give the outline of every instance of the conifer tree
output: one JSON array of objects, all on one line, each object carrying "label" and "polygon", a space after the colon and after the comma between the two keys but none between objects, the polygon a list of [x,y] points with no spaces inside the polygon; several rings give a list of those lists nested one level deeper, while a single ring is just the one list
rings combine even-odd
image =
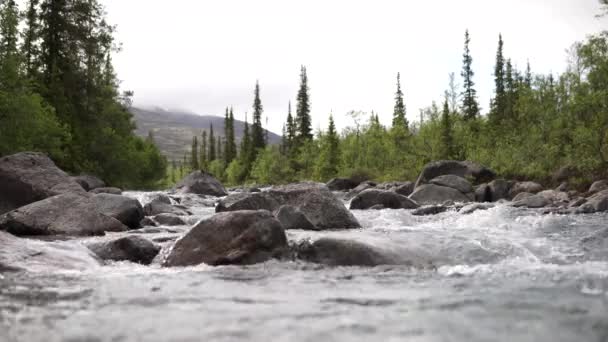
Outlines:
[{"label": "conifer tree", "polygon": [[209,134],[208,141],[208,159],[209,163],[213,162],[216,158],[216,149],[215,138],[212,124],[210,124]]},{"label": "conifer tree", "polygon": [[447,96],[446,96],[443,107],[441,118],[441,138],[442,152],[441,159],[450,159],[454,158],[454,149],[453,130],[451,116]]},{"label": "conifer tree", "polygon": [[466,120],[470,120],[476,118],[479,114],[479,107],[477,100],[476,89],[474,88],[475,84],[473,80],[474,73],[472,69],[472,64],[473,60],[471,55],[469,46],[470,42],[470,36],[467,29],[465,32],[465,45],[463,57],[463,69],[461,73],[463,80],[463,85],[464,89],[462,95],[462,112]]},{"label": "conifer tree", "polygon": [[[339,162],[340,158],[339,151],[339,137],[336,130],[333,117],[330,113],[329,123],[327,133],[321,136],[321,148],[318,159],[315,164],[315,177],[320,180],[325,181],[336,176],[338,172]],[[374,115],[372,113],[372,121],[375,121]]]},{"label": "conifer tree", "polygon": [[310,104],[307,72],[305,66],[301,66],[300,85],[297,97],[297,101],[296,116],[295,120],[297,129],[297,138],[302,141],[309,141],[313,139],[310,109]]},{"label": "conifer tree", "polygon": [[234,117],[232,107],[230,110],[226,109],[225,128],[225,143],[224,160],[226,165],[228,165],[235,159],[237,154],[235,137],[234,128]]},{"label": "conifer tree", "polygon": [[247,115],[245,115],[245,120],[242,140],[240,150],[240,161],[243,167],[244,172],[244,178],[248,177],[252,167],[255,158],[252,144],[252,140],[251,135],[249,130],[249,126],[247,118]]},{"label": "conifer tree", "polygon": [[39,50],[37,46],[37,42],[39,31],[39,27],[38,10],[39,0],[29,0],[27,10],[25,14],[25,29],[23,33],[23,38],[22,53],[24,61],[24,69],[28,77],[32,78],[36,77],[37,65],[39,54]]},{"label": "conifer tree", "polygon": [[14,0],[9,0],[0,5],[0,90],[10,91],[8,92],[17,91],[21,82],[19,69],[20,67],[20,55],[17,47],[18,35],[18,26],[19,22],[17,5]]},{"label": "conifer tree", "polygon": [[263,149],[265,146],[264,130],[261,123],[262,118],[263,108],[260,97],[260,91],[259,84],[260,83],[256,82],[254,93],[253,112],[253,120],[251,128],[252,147],[256,154],[258,150]]},{"label": "conifer tree", "polygon": [[223,158],[223,144],[222,140],[220,136],[217,136],[217,142],[216,146],[217,148],[216,159],[222,162],[224,161]]},{"label": "conifer tree", "polygon": [[293,150],[293,146],[297,135],[297,126],[292,115],[291,104],[291,102],[289,102],[288,107],[288,112],[286,125],[287,145],[287,149],[289,153]]},{"label": "conifer tree", "polygon": [[395,94],[395,104],[394,108],[392,126],[395,127],[400,126],[407,132],[409,125],[406,116],[406,109],[403,98],[403,93],[401,89],[400,76],[400,72],[397,75],[397,90]]},{"label": "conifer tree", "polygon": [[199,170],[199,161],[198,144],[198,140],[196,134],[193,138],[191,150],[191,166],[192,170]]},{"label": "conifer tree", "polygon": [[498,123],[504,119],[506,107],[505,77],[505,62],[503,52],[503,48],[504,44],[503,42],[502,35],[499,35],[499,39],[497,51],[496,56],[496,61],[494,74],[495,82],[495,96],[492,103],[492,109],[490,118],[494,123]]},{"label": "conifer tree", "polygon": [[514,112],[516,101],[516,95],[517,91],[516,87],[517,77],[517,72],[513,70],[511,59],[507,59],[506,63],[505,72],[505,109],[504,118],[508,120],[513,120],[515,117],[515,112]]},{"label": "conifer tree", "polygon": [[527,88],[530,89],[532,88],[532,74],[530,65],[529,60],[527,63],[526,70],[524,78],[524,83]]},{"label": "conifer tree", "polygon": [[208,169],[209,162],[208,161],[208,157],[207,132],[203,131],[201,135],[200,154],[200,160],[199,162],[201,170],[207,171]]}]

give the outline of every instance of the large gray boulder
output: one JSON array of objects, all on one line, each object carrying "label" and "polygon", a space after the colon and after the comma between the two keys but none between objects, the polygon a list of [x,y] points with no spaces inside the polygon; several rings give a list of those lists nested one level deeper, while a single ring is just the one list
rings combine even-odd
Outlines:
[{"label": "large gray boulder", "polygon": [[122,193],[122,189],[114,187],[100,187],[102,188],[97,188],[90,191],[89,192],[93,194],[108,193],[106,194],[121,195]]},{"label": "large gray boulder", "polygon": [[328,188],[332,191],[347,191],[352,189],[359,185],[359,183],[351,179],[347,178],[333,178],[326,184]]},{"label": "large gray boulder", "polygon": [[123,196],[103,193],[92,196],[92,200],[95,204],[98,211],[108,216],[115,218],[130,228],[133,229],[139,228],[141,220],[145,217],[143,209],[138,200]]},{"label": "large gray boulder", "polygon": [[588,198],[586,202],[579,207],[576,211],[578,213],[591,213],[604,212],[608,211],[608,190],[604,190],[595,194]]},{"label": "large gray boulder", "polygon": [[594,194],[604,190],[608,189],[608,181],[604,180],[601,180],[594,182],[590,187],[588,191],[589,194]]},{"label": "large gray boulder", "polygon": [[149,202],[144,205],[143,209],[146,216],[154,216],[160,214],[167,213],[176,215],[181,216],[185,216],[191,214],[186,211],[177,207],[173,206],[171,200],[167,195],[163,194],[156,194],[151,198]]},{"label": "large gray boulder", "polygon": [[373,189],[367,189],[355,196],[350,203],[350,209],[369,209],[377,205],[381,205],[385,208],[390,209],[414,209],[419,207],[419,205],[407,197],[390,191]]},{"label": "large gray boulder", "polygon": [[325,185],[317,183],[300,183],[283,186],[275,187],[267,191],[259,193],[243,193],[230,195],[220,201],[216,207],[216,212],[232,211],[239,210],[257,210],[261,209],[273,212],[278,209],[281,205],[289,205],[296,208],[305,215],[312,224],[320,230],[329,229],[359,228],[360,224],[349,210],[348,211],[344,205]]},{"label": "large gray boulder", "polygon": [[495,202],[504,199],[510,199],[510,191],[512,186],[512,182],[502,179],[496,179],[489,183],[488,186],[490,190],[491,194],[491,202]]},{"label": "large gray boulder", "polygon": [[441,160],[441,161],[431,162],[424,167],[416,183],[416,188],[424,184],[426,184],[434,178],[444,175],[453,175],[472,180],[475,184],[490,181],[494,179],[496,175],[495,172],[481,165],[468,161]]},{"label": "large gray boulder", "polygon": [[473,193],[473,188],[470,182],[464,178],[454,175],[443,175],[432,179],[428,183],[446,187],[449,187],[457,190],[464,194]]},{"label": "large gray boulder", "polygon": [[58,235],[81,236],[102,235],[106,232],[117,232],[129,230],[128,228],[115,218],[105,215],[98,211],[97,204],[85,193],[66,193],[27,205],[0,216],[0,230],[6,231],[16,236],[39,235]]},{"label": "large gray boulder", "polygon": [[187,234],[177,241],[162,263],[165,267],[197,265],[203,263],[210,265],[237,264],[242,265],[263,262],[275,257],[281,256],[287,249],[287,241],[284,230],[279,221],[274,218],[270,212],[263,210],[257,211],[239,211],[218,213],[210,218],[202,221],[192,228]]},{"label": "large gray boulder", "polygon": [[370,267],[374,266],[383,265],[400,264],[398,258],[386,252],[369,245],[355,241],[330,238],[322,238],[313,242],[305,241],[300,243],[294,247],[295,251],[295,256],[299,259],[309,262],[331,266],[366,266]]},{"label": "large gray boulder", "polygon": [[71,179],[80,185],[85,191],[89,191],[105,187],[106,185],[104,181],[103,181],[97,177],[90,175],[79,175],[81,176],[77,176],[71,177]]},{"label": "large gray boulder", "polygon": [[224,187],[218,180],[208,173],[200,171],[195,171],[187,176],[175,186],[175,190],[179,193],[189,193],[214,196],[218,197],[227,195],[226,189]]},{"label": "large gray boulder", "polygon": [[550,205],[553,203],[549,199],[541,195],[537,194],[530,194],[530,196],[526,196],[522,198],[518,199],[511,204],[515,207],[536,208],[542,208]]},{"label": "large gray boulder", "polygon": [[22,206],[54,196],[59,194],[71,192],[85,192],[85,190],[77,183],[71,179],[69,175],[57,167],[50,158],[41,153],[25,152],[0,158],[0,215]]},{"label": "large gray boulder", "polygon": [[160,225],[165,226],[175,226],[184,225],[187,223],[181,218],[173,214],[166,213],[162,213],[155,216],[154,216],[153,220]]},{"label": "large gray boulder", "polygon": [[488,184],[486,182],[475,187],[475,201],[478,202],[492,202],[492,190]]},{"label": "large gray boulder", "polygon": [[345,197],[345,200],[350,200],[356,196],[356,195],[365,190],[374,188],[378,185],[374,182],[369,181],[365,181],[361,183],[356,187],[350,191],[349,191]]},{"label": "large gray boulder", "polygon": [[441,186],[433,184],[425,184],[416,188],[413,194],[409,198],[417,203],[421,205],[437,204],[441,204],[445,202],[460,203],[464,203],[471,202],[471,199],[459,191],[453,188]]},{"label": "large gray boulder", "polygon": [[543,186],[538,183],[530,181],[526,181],[522,182],[517,182],[512,185],[509,192],[509,197],[513,199],[520,193],[528,193],[535,194],[539,192],[543,191]]},{"label": "large gray boulder", "polygon": [[36,272],[51,272],[63,270],[87,270],[99,267],[100,263],[99,259],[89,250],[81,244],[70,242],[49,242],[18,238],[8,233],[0,231],[0,274],[4,272],[15,272],[19,271]]},{"label": "large gray boulder", "polygon": [[411,182],[407,181],[409,182],[402,182],[401,184],[394,186],[396,187],[391,188],[391,191],[393,191],[398,194],[405,196],[409,196],[413,193],[415,185],[415,182]]},{"label": "large gray boulder", "polygon": [[120,238],[110,241],[95,243],[88,245],[87,247],[103,260],[110,261],[128,261],[145,265],[149,265],[159,252],[161,248],[148,240],[139,236],[134,235]]},{"label": "large gray boulder", "polygon": [[319,230],[308,219],[301,211],[294,207],[289,205],[283,205],[275,212],[275,216],[281,223],[285,230],[295,229],[310,230]]}]

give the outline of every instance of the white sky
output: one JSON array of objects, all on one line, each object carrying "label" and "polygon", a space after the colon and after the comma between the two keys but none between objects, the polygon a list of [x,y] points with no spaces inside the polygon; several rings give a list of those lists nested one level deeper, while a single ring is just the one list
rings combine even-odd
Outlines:
[{"label": "white sky", "polygon": [[608,19],[595,19],[600,7],[597,0],[434,0],[430,1],[348,0],[299,1],[288,0],[102,0],[106,7],[110,22],[117,25],[117,37],[124,49],[113,60],[123,88],[135,91],[135,103],[188,110],[201,114],[222,115],[225,107],[232,105],[238,118],[251,111],[255,80],[260,80],[262,100],[271,130],[279,133],[286,116],[288,100],[294,105],[298,86],[300,65],[307,65],[314,127],[326,127],[328,115],[332,110],[339,127],[348,126],[350,119],[343,115],[350,110],[377,111],[383,123],[390,123],[392,113],[396,73],[401,72],[409,121],[418,120],[419,110],[441,97],[448,84],[448,73],[456,72],[459,84],[465,28],[470,30],[475,80],[482,109],[485,114],[493,88],[492,73],[499,31],[503,34],[506,55],[522,70],[528,58],[535,73],[563,72],[566,62],[566,49],[589,34],[608,28]]}]

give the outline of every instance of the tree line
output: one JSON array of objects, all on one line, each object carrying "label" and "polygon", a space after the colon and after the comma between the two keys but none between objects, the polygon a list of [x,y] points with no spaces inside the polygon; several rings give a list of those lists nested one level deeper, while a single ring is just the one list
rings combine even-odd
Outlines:
[{"label": "tree line", "polygon": [[0,5],[0,156],[22,151],[40,151],[48,153],[61,168],[74,173],[91,173],[99,176],[112,185],[130,188],[155,187],[165,176],[167,162],[151,139],[142,139],[133,135],[134,125],[130,111],[132,92],[119,92],[119,83],[113,68],[111,56],[118,48],[114,40],[114,27],[107,23],[102,5],[96,0],[28,0],[21,10],[14,0],[5,0]]}]

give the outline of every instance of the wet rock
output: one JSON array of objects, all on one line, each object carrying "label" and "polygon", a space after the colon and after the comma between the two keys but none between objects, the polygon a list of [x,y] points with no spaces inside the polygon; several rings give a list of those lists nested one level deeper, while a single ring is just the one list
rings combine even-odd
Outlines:
[{"label": "wet rock", "polygon": [[445,212],[449,210],[449,206],[439,205],[427,205],[419,208],[411,212],[412,215],[419,216],[423,216],[434,215]]},{"label": "wet rock", "polygon": [[502,179],[498,179],[493,181],[488,184],[491,192],[491,202],[495,202],[501,199],[510,199],[510,190],[513,183]]},{"label": "wet rock", "polygon": [[317,227],[314,226],[303,213],[296,208],[292,206],[288,205],[283,205],[276,211],[275,216],[281,223],[285,230],[295,229],[312,230],[317,230]]},{"label": "wet rock", "polygon": [[328,188],[332,191],[345,191],[350,190],[356,187],[356,186],[360,184],[348,178],[336,178],[332,179],[326,184]]},{"label": "wet rock", "polygon": [[164,213],[168,213],[180,216],[190,215],[190,213],[185,210],[177,208],[169,203],[171,202],[169,198],[165,196],[166,197],[162,197],[153,198],[153,200],[145,205],[143,209],[146,216],[153,216]]},{"label": "wet rock", "polygon": [[567,182],[563,182],[554,190],[564,192],[568,192],[569,190],[569,184]]},{"label": "wet rock", "polygon": [[0,216],[0,229],[17,236],[32,235],[60,235],[79,236],[102,235],[107,231],[116,232],[128,230],[128,228],[119,221],[98,211],[97,204],[92,200],[90,195],[84,193],[67,193],[48,198],[22,207]]},{"label": "wet rock", "polygon": [[473,187],[469,181],[461,177],[453,175],[444,175],[431,179],[428,183],[438,185],[440,186],[449,187],[457,190],[464,194],[473,192]]},{"label": "wet rock", "polygon": [[536,194],[537,195],[532,195],[519,200],[512,203],[512,206],[516,207],[535,208],[542,208],[547,206],[551,204],[552,202],[548,199],[542,195]]},{"label": "wet rock", "polygon": [[416,189],[409,198],[417,203],[421,205],[436,204],[441,204],[447,201],[467,203],[471,201],[468,197],[459,191],[453,188],[435,185],[436,184],[425,184],[416,188]]},{"label": "wet rock", "polygon": [[173,226],[184,225],[186,224],[184,220],[177,216],[173,214],[166,213],[162,213],[155,216],[154,217],[154,221],[155,221],[159,224],[165,226]]},{"label": "wet rock", "polygon": [[371,266],[398,264],[397,259],[389,254],[371,246],[357,241],[336,239],[332,238],[322,238],[312,243],[308,241],[306,241],[299,244],[294,247],[296,258],[309,262],[331,266]]},{"label": "wet rock", "polygon": [[382,204],[378,204],[376,205],[375,205],[369,208],[371,210],[382,210],[386,209]]},{"label": "wet rock", "polygon": [[589,194],[594,194],[601,191],[608,189],[608,181],[604,180],[601,180],[594,182],[590,187],[588,191]]},{"label": "wet rock", "polygon": [[202,195],[207,195],[219,197],[228,195],[223,185],[215,178],[211,174],[200,171],[194,171],[175,186],[175,190],[179,193],[192,193]]},{"label": "wet rock", "polygon": [[569,194],[565,192],[562,192],[554,190],[545,190],[540,192],[537,194],[546,198],[546,199],[555,204],[564,204],[569,202],[570,198]]},{"label": "wet rock", "polygon": [[588,198],[586,203],[581,205],[576,211],[576,213],[592,213],[603,212],[608,211],[608,190],[604,190],[595,194]]},{"label": "wet rock", "polygon": [[462,207],[459,211],[459,213],[463,215],[471,214],[476,211],[483,210],[487,210],[494,207],[494,204],[488,203],[473,203]]},{"label": "wet rock", "polygon": [[587,202],[587,199],[585,198],[580,197],[580,198],[573,199],[569,204],[568,207],[573,208],[579,207]]},{"label": "wet rock", "polygon": [[144,217],[140,222],[140,226],[143,227],[151,226],[152,227],[156,227],[157,225],[157,224],[152,218],[148,217]]},{"label": "wet rock", "polygon": [[356,187],[352,190],[348,192],[349,193],[345,196],[345,200],[350,200],[360,193],[361,192],[368,189],[375,188],[377,184],[375,182],[367,181],[366,181],[361,183]]},{"label": "wet rock", "polygon": [[463,161],[444,160],[440,161],[432,162],[426,165],[419,176],[415,187],[417,188],[435,178],[444,175],[453,175],[468,179],[472,179],[476,184],[493,180],[496,175],[492,170],[481,165],[468,161]]},{"label": "wet rock", "polygon": [[97,177],[90,175],[79,175],[81,176],[77,176],[71,177],[72,180],[81,185],[81,186],[85,191],[89,191],[94,190],[100,188],[106,187],[106,185],[104,181],[103,181]]},{"label": "wet rock", "polygon": [[411,182],[403,182],[403,183],[392,188],[391,190],[398,194],[405,196],[409,196],[413,193],[414,189],[415,183]]},{"label": "wet rock", "polygon": [[509,198],[513,198],[514,199],[518,194],[526,192],[527,193],[535,194],[539,192],[543,191],[543,189],[542,185],[538,184],[539,183],[528,181],[524,181],[526,182],[517,182],[512,185],[510,190],[509,193]]},{"label": "wet rock", "polygon": [[580,244],[587,255],[593,259],[599,258],[601,260],[605,260],[608,256],[608,227],[595,232],[585,237],[580,240]]},{"label": "wet rock", "polygon": [[85,247],[79,244],[70,242],[49,242],[18,238],[8,233],[0,231],[0,274],[4,272],[18,271],[39,272],[50,272],[62,270],[86,270],[95,268],[100,266],[100,262],[94,254]]},{"label": "wet rock", "polygon": [[367,189],[355,196],[350,203],[350,209],[368,209],[376,205],[381,205],[385,208],[394,209],[414,209],[419,207],[417,203],[406,197],[390,191],[373,189]]},{"label": "wet rock", "polygon": [[73,192],[84,192],[84,189],[77,183],[72,180],[69,175],[57,167],[50,158],[41,153],[25,152],[0,158],[0,215],[15,209],[59,194]]},{"label": "wet rock", "polygon": [[140,227],[140,222],[144,217],[144,212],[142,207],[138,200],[123,196],[104,193],[93,195],[92,199],[96,206],[98,211],[106,215],[114,218],[121,222],[130,228],[135,229]]},{"label": "wet rock", "polygon": [[110,187],[100,187],[102,188],[97,188],[90,191],[89,192],[93,194],[108,193],[106,194],[120,195],[122,194],[122,190],[120,188]]},{"label": "wet rock", "polygon": [[491,202],[492,200],[492,191],[489,185],[484,183],[485,184],[481,184],[475,188],[475,201],[478,202]]},{"label": "wet rock", "polygon": [[186,235],[177,241],[162,263],[165,267],[197,265],[203,263],[210,265],[237,264],[242,265],[263,262],[283,254],[287,247],[287,241],[284,230],[279,221],[274,218],[270,212],[263,210],[257,211],[239,211],[218,213],[210,218],[202,221],[191,229]]},{"label": "wet rock", "polygon": [[138,236],[129,236],[106,242],[104,242],[91,244],[87,247],[96,254],[100,259],[108,261],[129,261],[146,265],[150,264],[154,258],[160,251],[160,247],[149,241],[148,240]]},{"label": "wet rock", "polygon": [[512,201],[515,202],[525,199],[525,198],[533,196],[534,194],[527,192],[520,192],[514,197]]},{"label": "wet rock", "polygon": [[216,212],[232,211],[239,210],[257,210],[261,209],[271,211],[275,211],[282,205],[290,205],[296,208],[304,214],[312,224],[319,229],[334,229],[359,228],[360,225],[353,215],[344,205],[325,185],[317,183],[300,183],[277,187],[261,193],[245,194],[235,194],[228,196],[220,201],[216,207]]}]

